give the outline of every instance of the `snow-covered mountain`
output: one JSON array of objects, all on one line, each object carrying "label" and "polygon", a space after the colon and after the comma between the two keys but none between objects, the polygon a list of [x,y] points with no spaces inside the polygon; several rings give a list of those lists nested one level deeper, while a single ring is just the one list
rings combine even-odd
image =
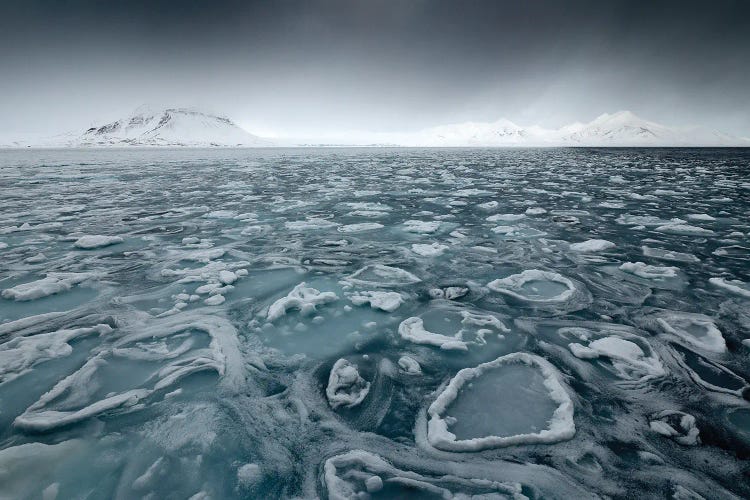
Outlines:
[{"label": "snow-covered mountain", "polygon": [[537,126],[523,127],[507,120],[500,120],[490,123],[471,122],[434,127],[417,132],[393,137],[392,141],[403,146],[442,146],[446,147],[477,146],[493,147],[502,146],[706,146],[750,146],[750,141],[744,138],[733,137],[719,132],[696,127],[690,128],[682,128],[670,127],[645,120],[628,111],[621,111],[613,114],[603,114],[589,123],[576,123],[564,126],[558,129],[547,129]]},{"label": "snow-covered mountain", "polygon": [[89,128],[81,136],[74,139],[71,145],[88,146],[182,146],[198,147],[219,146],[237,146],[241,147],[266,146],[271,143],[242,129],[226,117],[189,108],[176,108],[154,109],[141,106],[130,116],[101,126]]},{"label": "snow-covered mountain", "polygon": [[6,145],[12,147],[121,147],[134,146],[153,147],[157,146],[178,147],[259,147],[273,145],[272,141],[257,136],[245,131],[226,117],[212,113],[190,108],[156,108],[141,106],[130,115],[103,125],[94,126],[82,132],[72,132],[51,137],[17,138],[5,141]]}]

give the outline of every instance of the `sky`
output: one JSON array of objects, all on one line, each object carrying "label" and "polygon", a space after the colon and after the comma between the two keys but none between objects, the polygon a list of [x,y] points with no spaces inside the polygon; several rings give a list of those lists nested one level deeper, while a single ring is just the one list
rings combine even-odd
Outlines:
[{"label": "sky", "polygon": [[80,130],[128,115],[141,104],[196,107],[225,114],[254,134],[282,137],[354,131],[405,132],[448,123],[509,119],[522,125],[560,126],[574,121],[588,122],[602,113],[628,109],[647,119],[671,125],[699,125],[750,137],[750,2],[743,0],[680,1],[562,0],[324,0],[181,0],[0,0],[0,134],[49,134]]}]

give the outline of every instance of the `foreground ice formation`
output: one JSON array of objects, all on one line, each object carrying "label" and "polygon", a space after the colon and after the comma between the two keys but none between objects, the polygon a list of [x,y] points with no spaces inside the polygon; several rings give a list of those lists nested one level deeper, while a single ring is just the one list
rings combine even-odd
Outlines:
[{"label": "foreground ice formation", "polygon": [[329,403],[334,409],[340,406],[350,408],[355,406],[362,402],[369,392],[370,384],[361,377],[356,366],[344,358],[337,360],[331,369],[326,390],[326,395]]},{"label": "foreground ice formation", "polygon": [[[485,449],[532,443],[551,443],[572,438],[575,433],[573,402],[561,382],[559,373],[546,359],[527,353],[512,353],[475,367],[460,370],[430,406],[427,411],[429,417],[427,437],[431,446],[448,451],[479,451]],[[472,419],[469,424],[463,425],[462,420]],[[462,429],[458,431],[454,428],[460,424]]]}]

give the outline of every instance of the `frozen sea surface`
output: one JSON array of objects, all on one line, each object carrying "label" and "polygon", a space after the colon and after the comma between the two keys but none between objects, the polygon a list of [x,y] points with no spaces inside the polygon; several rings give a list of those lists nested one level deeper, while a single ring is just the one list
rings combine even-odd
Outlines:
[{"label": "frozen sea surface", "polygon": [[270,149],[266,150],[130,150],[0,151],[0,498],[466,498],[750,498],[750,153],[746,150],[590,149],[504,150]]}]

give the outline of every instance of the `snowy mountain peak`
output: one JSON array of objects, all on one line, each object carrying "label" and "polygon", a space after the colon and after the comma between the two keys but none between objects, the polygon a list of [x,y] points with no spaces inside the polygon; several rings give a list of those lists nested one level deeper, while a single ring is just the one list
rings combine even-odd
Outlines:
[{"label": "snowy mountain peak", "polygon": [[242,147],[270,145],[270,142],[247,132],[235,124],[227,117],[191,108],[157,108],[145,105],[136,109],[131,115],[100,126],[91,127],[82,134],[80,138],[74,139],[71,145],[92,146],[183,146],[199,147],[220,146],[238,146]]}]

